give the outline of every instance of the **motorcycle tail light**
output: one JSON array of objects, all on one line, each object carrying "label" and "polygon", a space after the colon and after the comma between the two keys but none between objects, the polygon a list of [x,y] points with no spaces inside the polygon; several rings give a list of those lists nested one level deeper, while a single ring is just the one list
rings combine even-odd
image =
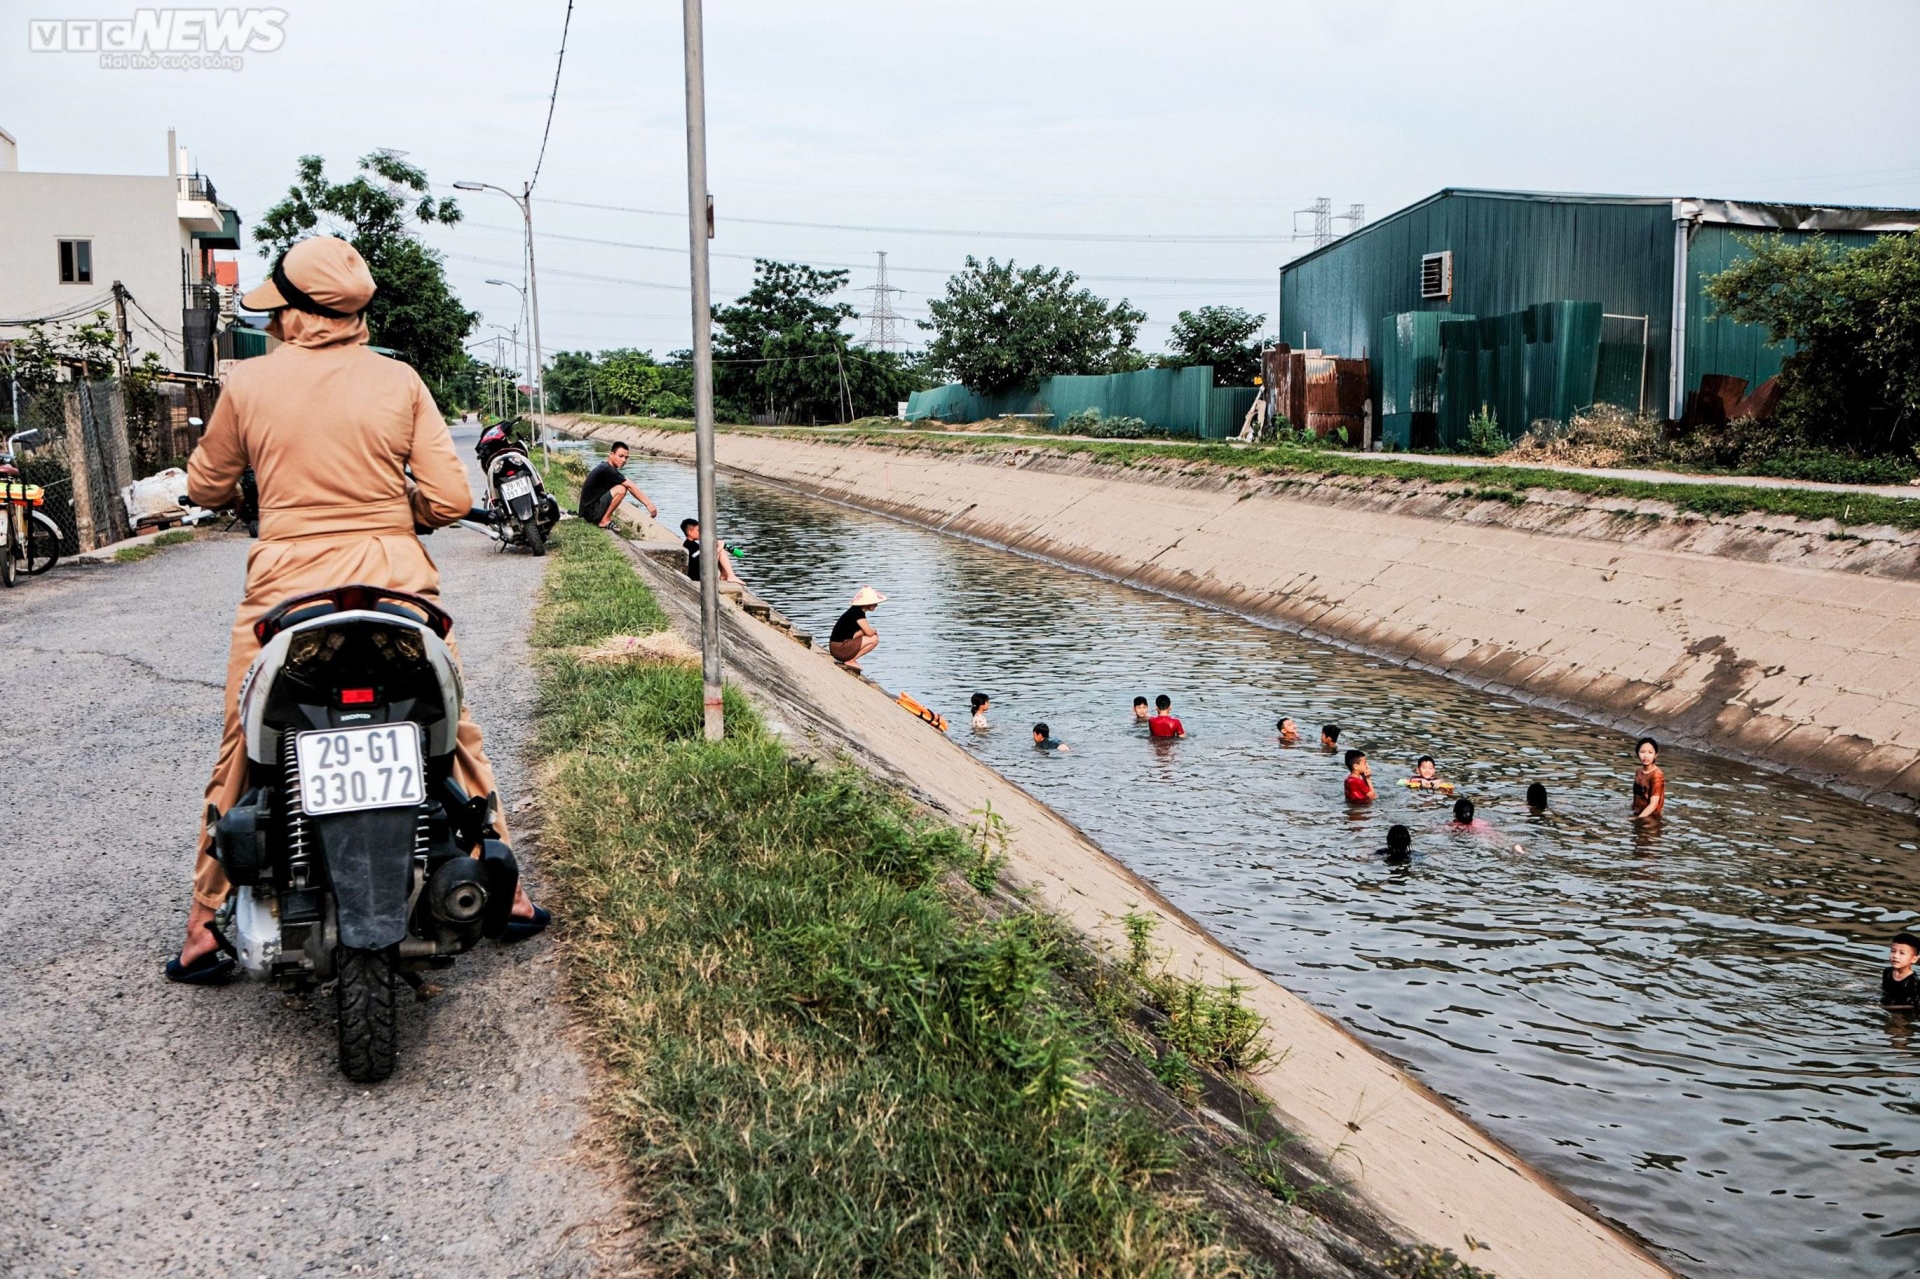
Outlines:
[{"label": "motorcycle tail light", "polygon": [[339,698],[342,705],[365,705],[372,704],[375,699],[375,690],[371,688],[350,688],[340,690]]}]

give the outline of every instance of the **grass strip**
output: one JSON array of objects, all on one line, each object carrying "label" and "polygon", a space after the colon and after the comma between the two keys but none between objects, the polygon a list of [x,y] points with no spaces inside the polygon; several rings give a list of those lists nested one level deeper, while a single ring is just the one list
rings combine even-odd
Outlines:
[{"label": "grass strip", "polygon": [[988,854],[963,831],[921,817],[856,769],[823,767],[789,754],[730,690],[726,741],[700,738],[700,673],[689,665],[584,663],[568,649],[663,626],[661,610],[606,533],[573,520],[560,524],[533,642],[543,650],[538,749],[545,762],[543,855],[565,913],[572,986],[611,1078],[611,1107],[649,1215],[643,1260],[671,1275],[1230,1276],[1251,1273],[1249,1261],[1173,1174],[1181,1151],[1161,1126],[1089,1085],[1085,1064],[1100,1049],[1098,1021],[1063,992],[1057,929],[1026,912],[991,919],[974,884]]},{"label": "grass strip", "polygon": [[[1255,448],[1208,442],[1108,441],[1041,436],[943,435],[896,428],[855,426],[839,431],[765,429],[767,433],[817,440],[847,440],[912,450],[971,453],[1017,449],[1040,449],[1124,468],[1158,460],[1212,466],[1239,473],[1287,477],[1306,481],[1339,476],[1461,486],[1459,496],[1478,501],[1484,492],[1509,503],[1531,491],[1566,491],[1594,498],[1665,502],[1680,513],[1724,519],[1757,512],[1815,522],[1829,519],[1842,526],[1883,526],[1905,531],[1920,530],[1920,500],[1858,493],[1729,484],[1648,481],[1517,466],[1426,463],[1369,457],[1360,453],[1279,446]],[[636,428],[687,430],[674,422],[634,419]],[[729,427],[731,433],[761,429]]]}]

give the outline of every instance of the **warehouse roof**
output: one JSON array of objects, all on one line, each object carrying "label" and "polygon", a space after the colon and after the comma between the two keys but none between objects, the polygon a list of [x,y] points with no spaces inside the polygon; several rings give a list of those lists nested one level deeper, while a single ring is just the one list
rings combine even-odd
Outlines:
[{"label": "warehouse roof", "polygon": [[1283,270],[1315,258],[1363,234],[1451,196],[1547,203],[1671,206],[1674,219],[1776,230],[1879,232],[1912,232],[1920,229],[1920,210],[1850,205],[1815,205],[1677,197],[1663,197],[1471,188],[1447,188],[1354,230],[1327,245],[1284,263]]}]

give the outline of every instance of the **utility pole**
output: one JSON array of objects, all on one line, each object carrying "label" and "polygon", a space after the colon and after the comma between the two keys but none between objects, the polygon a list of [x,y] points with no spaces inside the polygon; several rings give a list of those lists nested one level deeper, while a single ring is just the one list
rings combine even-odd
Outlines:
[{"label": "utility pole", "polygon": [[538,398],[538,410],[540,417],[539,437],[545,456],[549,430],[547,424],[547,403],[545,393],[543,354],[541,339],[533,228],[531,217],[531,181],[524,185],[520,203],[525,220],[526,250],[533,350],[533,389]]},{"label": "utility pole", "polygon": [[688,195],[696,437],[697,513],[705,549],[700,557],[700,579],[704,728],[705,740],[720,741],[724,733],[719,586],[719,535],[715,489],[715,452],[708,241],[714,233],[712,200],[707,185],[705,126],[702,0],[683,0],[688,168]]},{"label": "utility pole", "polygon": [[889,285],[886,264],[887,253],[879,250],[875,284],[865,291],[872,293],[874,299],[869,312],[870,326],[865,345],[885,352],[906,344],[897,331],[899,318],[892,305],[891,295],[903,291]]},{"label": "utility pole", "polygon": [[131,339],[126,305],[127,291],[121,281],[115,280],[112,285],[118,340],[119,372],[124,379],[131,367],[130,346]]}]

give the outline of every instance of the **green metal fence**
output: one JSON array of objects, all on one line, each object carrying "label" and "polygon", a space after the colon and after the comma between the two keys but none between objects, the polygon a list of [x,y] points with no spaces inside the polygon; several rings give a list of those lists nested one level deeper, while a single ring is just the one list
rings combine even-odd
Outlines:
[{"label": "green metal fence", "polygon": [[[1456,448],[1467,440],[1469,420],[1483,407],[1494,415],[1507,438],[1516,438],[1537,420],[1565,421],[1593,404],[1600,365],[1602,317],[1600,303],[1562,300],[1496,316],[1443,320],[1439,326],[1439,378],[1434,404],[1440,445]],[[1412,375],[1395,368],[1396,376],[1412,376],[1415,386],[1424,367],[1414,358]]]},{"label": "green metal fence", "polygon": [[1204,439],[1226,438],[1236,433],[1257,392],[1252,387],[1214,387],[1212,366],[1191,366],[1174,369],[1152,369],[1109,375],[1065,375],[1044,379],[1037,388],[983,396],[958,383],[912,394],[906,415],[909,420],[976,422],[1003,416],[1042,416],[1047,426],[1058,429],[1069,416],[1094,408],[1104,417],[1131,416],[1174,434]]}]

